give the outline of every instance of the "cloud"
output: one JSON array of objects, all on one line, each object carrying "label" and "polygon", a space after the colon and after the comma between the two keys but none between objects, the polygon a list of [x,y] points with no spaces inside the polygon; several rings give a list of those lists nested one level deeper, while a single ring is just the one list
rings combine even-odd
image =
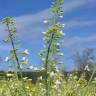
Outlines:
[{"label": "cloud", "polygon": [[[45,28],[42,26],[40,26],[41,25],[41,23],[39,23],[45,19],[53,17],[52,16],[52,12],[51,14],[50,9],[44,9],[46,10],[42,10],[42,11],[35,14],[27,14],[26,16],[26,14],[22,16],[14,17],[18,31],[21,33],[22,33],[23,36],[24,34],[25,36],[27,29],[29,34],[35,32],[33,33],[37,35],[37,31],[40,32],[39,30],[42,30],[42,27]],[[87,4],[89,4],[95,0],[69,0],[67,3],[66,1],[64,5],[63,6],[65,15],[66,14],[69,12],[71,12],[77,8]],[[79,26],[81,26],[79,22],[74,20],[75,21],[70,21],[66,22],[67,27],[74,27],[78,25]],[[3,35],[0,35],[0,38],[3,38],[5,36],[6,37],[5,31],[2,30],[4,30],[3,26],[1,29],[0,27],[0,33]],[[89,22],[88,21],[86,22],[81,22],[83,23],[82,26],[85,25],[89,25],[86,23],[88,22],[89,23],[94,24],[96,23],[91,21]],[[35,27],[33,28],[30,26],[34,26],[35,24]],[[41,27],[38,27],[38,24],[39,26]],[[38,28],[38,31],[37,29]]]},{"label": "cloud", "polygon": [[[32,34],[34,31],[35,34],[33,35],[37,35],[37,32],[36,31],[40,32],[38,31],[40,30],[44,27],[40,26],[41,24],[39,23],[45,19],[51,18],[52,16],[52,14],[49,9],[46,9],[42,11],[35,14],[29,14],[21,16],[13,17],[16,24],[16,26],[18,30],[18,32],[21,32],[19,33],[23,35],[23,36],[29,33],[30,34]],[[6,27],[0,23],[0,39],[6,38],[8,34],[7,34],[6,30],[5,32]],[[30,27],[33,26],[34,26],[34,28]]]},{"label": "cloud", "polygon": [[[52,12],[51,14],[50,9],[46,9],[42,11],[35,14],[31,14],[27,15],[29,14],[23,16],[15,17],[13,18],[15,19],[18,30],[19,32],[20,30],[20,34],[21,32],[23,36],[25,35],[32,34],[34,33],[35,37],[37,36],[41,36],[38,34],[40,34],[39,32],[43,31],[47,28],[44,27],[44,25],[42,25],[41,21],[45,20],[43,19],[51,18],[52,16]],[[64,14],[66,14],[70,12],[71,12],[79,7],[83,7],[81,6],[85,5],[89,4],[88,5],[92,3],[93,3],[94,0],[69,0],[68,2],[63,5],[64,10]],[[91,26],[96,25],[95,21],[90,21],[92,20],[88,21],[74,20],[72,21],[67,21],[65,22],[66,26],[66,28],[81,27],[86,27],[84,26],[88,27]],[[28,33],[26,32],[27,30],[28,32]]]},{"label": "cloud", "polygon": [[[33,38],[40,36],[41,36],[40,33],[41,32],[45,30],[46,28],[42,23],[41,21],[45,20],[43,19],[51,18],[52,16],[52,12],[51,14],[50,9],[46,9],[42,11],[35,14],[27,14],[26,16],[26,14],[22,16],[14,17],[18,31],[21,35],[22,37],[26,36],[26,39],[26,40],[32,37]],[[64,10],[64,14],[66,14],[70,12],[71,12],[79,7],[82,7],[84,5],[88,5],[92,3],[93,3],[94,0],[70,0],[66,2],[63,6]],[[65,22],[66,26],[65,28],[81,27],[87,27],[91,26],[96,25],[96,21],[89,20],[89,21],[73,20],[69,21],[67,21]],[[3,31],[5,30],[5,27],[0,24],[0,39],[6,38],[7,36],[7,32]],[[83,40],[79,41],[78,38],[79,37],[74,37],[76,38],[72,39],[72,41],[67,44],[64,45],[67,46],[72,44],[78,41],[79,42],[80,42]],[[21,38],[24,39],[25,39],[25,38]],[[88,39],[87,37],[86,39]]]},{"label": "cloud", "polygon": [[[0,53],[2,53],[3,51],[6,52],[4,51],[9,50],[10,46],[8,45],[1,45],[0,43],[0,51],[1,49]],[[3,55],[4,55],[4,54],[3,53]]]},{"label": "cloud", "polygon": [[[45,19],[51,18],[52,16],[52,12],[51,14],[50,9],[44,9],[46,10],[42,10],[42,11],[35,14],[29,14],[21,16],[15,17],[14,18],[17,25],[18,29],[26,27],[30,25],[31,24],[33,24],[41,21]],[[68,2],[63,5],[64,14],[68,14],[67,13],[72,11],[79,7],[80,7],[84,5],[89,4],[93,1],[95,0],[69,0]]]},{"label": "cloud", "polygon": [[5,31],[6,27],[1,24],[0,25],[0,39],[3,40],[1,39],[6,39],[8,36],[7,32]]},{"label": "cloud", "polygon": [[[74,47],[79,45],[80,44],[84,44],[89,43],[87,44],[94,42],[96,42],[96,35],[92,35],[90,36],[86,36],[80,37],[82,36],[76,37],[70,37],[72,38],[68,37],[70,38],[65,38],[65,40],[64,47],[71,48],[72,48],[72,45]],[[90,46],[90,45],[89,44],[89,46]]]},{"label": "cloud", "polygon": [[87,48],[91,48],[96,50],[96,43],[95,45],[96,41],[96,35],[92,35],[90,36],[79,36],[67,37],[66,36],[65,41],[62,45],[62,50],[65,54],[65,58],[67,61],[73,58],[74,53],[76,53],[76,51],[82,52],[81,51]]},{"label": "cloud", "polygon": [[79,20],[73,20],[65,22],[66,26],[66,30],[68,28],[72,28],[75,27],[73,28],[80,27],[91,27],[96,25],[96,20],[89,20],[85,21]]},{"label": "cloud", "polygon": [[84,5],[87,5],[88,3],[88,5],[92,3],[92,4],[96,1],[92,0],[68,0],[68,2],[67,3],[63,5],[64,12],[65,14],[69,12],[73,12],[71,11],[75,10],[80,7]]},{"label": "cloud", "polygon": [[29,14],[21,16],[15,17],[14,17],[16,24],[19,29],[22,28],[26,27],[24,26],[29,26],[31,23],[31,25],[35,23],[39,22],[45,19],[51,18],[52,16],[52,14],[49,9],[46,9],[42,11],[35,14]]}]

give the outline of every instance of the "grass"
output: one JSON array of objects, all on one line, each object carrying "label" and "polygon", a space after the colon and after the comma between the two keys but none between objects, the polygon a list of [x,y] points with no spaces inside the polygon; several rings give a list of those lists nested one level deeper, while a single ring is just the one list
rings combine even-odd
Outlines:
[{"label": "grass", "polygon": [[[78,76],[71,73],[67,73],[69,74],[66,76],[59,71],[60,72],[55,72],[53,76],[52,74],[51,81],[51,90],[50,92],[51,96],[83,96],[84,91],[86,90],[86,85],[87,87],[88,82],[85,78],[85,76],[83,73],[82,76],[80,78],[76,77]],[[22,81],[18,80],[15,79],[17,78],[10,78],[10,80],[2,80],[1,78],[0,82],[0,96],[26,96],[26,95],[22,87]],[[45,96],[46,92],[45,84],[44,81],[44,77],[43,79],[41,75],[40,77],[38,77],[36,84],[32,83],[32,80],[31,79],[27,79],[27,77],[23,78],[24,83],[27,95],[28,96]],[[96,95],[96,81],[94,78],[94,81],[93,79],[88,87],[88,90],[85,96],[96,96],[95,93]]]}]

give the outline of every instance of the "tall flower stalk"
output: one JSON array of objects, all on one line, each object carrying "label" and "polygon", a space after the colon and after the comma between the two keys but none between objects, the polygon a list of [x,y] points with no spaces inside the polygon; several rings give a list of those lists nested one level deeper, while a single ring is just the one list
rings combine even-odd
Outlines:
[{"label": "tall flower stalk", "polygon": [[[19,74],[21,79],[22,85],[23,90],[26,96],[27,96],[27,91],[26,93],[25,85],[23,79],[22,71],[21,64],[17,55],[17,50],[18,50],[15,46],[15,41],[14,43],[16,30],[15,24],[12,18],[10,17],[7,17],[3,18],[2,22],[7,28],[8,34],[8,38],[12,46],[12,51],[11,49],[13,57],[15,60],[17,64],[17,69],[19,70]],[[17,73],[18,78],[19,80],[19,77]]]},{"label": "tall flower stalk", "polygon": [[10,17],[5,17],[2,21],[3,24],[6,25],[8,33],[8,37],[12,46],[12,52],[15,59],[17,63],[17,69],[18,69],[20,74],[20,78],[22,78],[22,72],[19,61],[17,54],[17,48],[15,47],[15,43],[14,42],[15,36],[14,36],[16,32],[16,29],[15,24],[12,18]]},{"label": "tall flower stalk", "polygon": [[[64,34],[61,30],[61,28],[65,27],[63,26],[65,25],[57,22],[58,17],[61,18],[63,18],[63,12],[62,10],[63,0],[53,0],[51,7],[51,11],[53,14],[53,16],[51,20],[44,20],[44,24],[45,23],[47,24],[48,23],[52,25],[52,26],[48,28],[44,33],[43,31],[44,36],[44,40],[46,44],[44,47],[44,48],[40,53],[39,55],[42,56],[42,60],[44,61],[45,65],[45,74],[46,72],[45,76],[45,80],[46,92],[46,96],[50,96],[51,90],[51,72],[55,71],[54,70],[55,65],[56,63],[55,56],[59,53],[60,53],[60,45],[59,41],[60,43],[59,39],[60,39],[63,34],[64,36]],[[60,62],[57,62],[59,64],[63,63],[59,61]]]}]

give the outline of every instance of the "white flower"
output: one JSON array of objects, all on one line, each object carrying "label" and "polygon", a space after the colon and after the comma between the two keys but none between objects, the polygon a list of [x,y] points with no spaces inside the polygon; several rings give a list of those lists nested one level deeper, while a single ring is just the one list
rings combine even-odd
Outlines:
[{"label": "white flower", "polygon": [[55,66],[56,73],[57,72],[59,72],[59,70],[57,66]]},{"label": "white flower", "polygon": [[55,73],[52,71],[50,74],[51,79],[53,76],[54,78]]},{"label": "white flower", "polygon": [[6,57],[5,60],[7,63],[9,61],[9,57]]},{"label": "white flower", "polygon": [[63,18],[63,15],[60,15],[59,18]]},{"label": "white flower", "polygon": [[63,56],[64,54],[59,52],[58,54],[59,56]]},{"label": "white flower", "polygon": [[29,86],[24,87],[27,89],[29,89]]},{"label": "white flower", "polygon": [[42,80],[42,76],[40,76],[39,79]]},{"label": "white flower", "polygon": [[39,69],[36,67],[34,67],[34,71],[37,71]]},{"label": "white flower", "polygon": [[86,65],[84,70],[90,71],[88,64],[87,67]]},{"label": "white flower", "polygon": [[56,80],[55,84],[58,85],[60,85],[62,83],[58,80]]},{"label": "white flower", "polygon": [[25,60],[26,58],[27,57],[23,57],[22,60]]},{"label": "white flower", "polygon": [[32,79],[28,79],[28,81],[32,81]]},{"label": "white flower", "polygon": [[63,36],[65,36],[65,34],[61,29],[60,34]]},{"label": "white flower", "polygon": [[8,77],[12,77],[14,75],[9,73],[5,75]]},{"label": "white flower", "polygon": [[42,84],[43,83],[39,83],[40,87]]},{"label": "white flower", "polygon": [[55,43],[56,46],[60,46],[60,43]]},{"label": "white flower", "polygon": [[31,66],[28,68],[32,69],[35,67]]},{"label": "white flower", "polygon": [[65,24],[62,24],[62,28],[66,27],[65,26]]},{"label": "white flower", "polygon": [[47,33],[45,32],[41,32],[45,35]]},{"label": "white flower", "polygon": [[29,54],[28,49],[26,49],[21,53],[27,55]]},{"label": "white flower", "polygon": [[44,20],[43,23],[48,24],[50,22],[48,20]]}]

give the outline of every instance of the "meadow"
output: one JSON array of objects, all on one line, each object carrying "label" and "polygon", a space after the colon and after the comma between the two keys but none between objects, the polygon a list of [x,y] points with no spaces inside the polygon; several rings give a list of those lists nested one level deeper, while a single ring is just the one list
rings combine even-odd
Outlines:
[{"label": "meadow", "polygon": [[[50,92],[50,96],[96,96],[96,78],[94,78],[91,82],[89,86],[88,84],[88,80],[85,79],[86,77],[84,73],[82,74],[80,78],[77,77],[77,73],[75,72],[68,73],[67,76],[62,73],[62,72],[57,69],[56,68],[56,72],[54,73],[55,74],[51,73],[51,79]],[[23,78],[23,82],[24,84],[22,88],[22,81],[20,80],[16,80],[16,78],[9,78],[6,80],[4,80],[4,77],[1,81],[0,79],[0,96],[46,96],[45,82],[44,81],[45,77],[41,75],[39,76],[37,76],[37,78],[36,83],[32,82],[32,78],[24,77]],[[87,89],[87,93],[86,91]]]}]

